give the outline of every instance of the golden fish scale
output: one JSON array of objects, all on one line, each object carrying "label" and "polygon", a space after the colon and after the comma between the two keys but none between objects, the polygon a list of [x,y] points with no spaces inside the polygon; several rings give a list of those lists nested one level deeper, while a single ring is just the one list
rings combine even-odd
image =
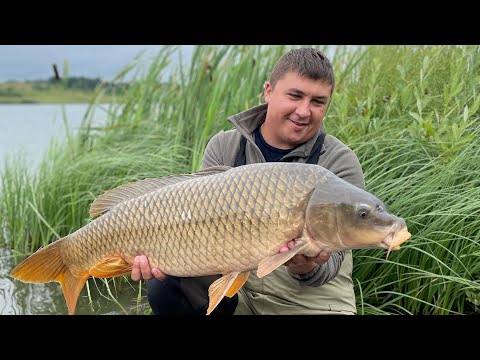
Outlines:
[{"label": "golden fish scale", "polygon": [[152,266],[157,266],[167,274],[181,276],[191,276],[251,270],[256,268],[260,260],[275,253],[289,240],[301,235],[304,224],[304,212],[310,194],[318,180],[325,175],[318,166],[315,172],[310,166],[300,170],[287,164],[268,165],[260,164],[254,167],[240,167],[221,174],[206,176],[178,183],[121,203],[73,234],[62,256],[80,269],[88,268],[102,259],[111,256],[121,256],[131,263],[136,254],[146,254]]}]

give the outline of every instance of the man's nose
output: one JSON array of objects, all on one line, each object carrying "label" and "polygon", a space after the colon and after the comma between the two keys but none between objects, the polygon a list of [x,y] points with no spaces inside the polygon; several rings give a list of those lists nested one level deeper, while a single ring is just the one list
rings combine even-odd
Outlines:
[{"label": "man's nose", "polygon": [[311,112],[310,109],[310,105],[308,101],[303,101],[298,104],[296,111],[299,116],[303,118],[306,117],[310,116]]}]

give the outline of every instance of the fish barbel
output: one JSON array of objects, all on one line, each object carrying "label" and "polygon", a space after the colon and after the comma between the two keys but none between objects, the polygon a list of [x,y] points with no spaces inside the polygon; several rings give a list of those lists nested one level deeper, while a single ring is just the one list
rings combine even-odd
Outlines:
[{"label": "fish barbel", "polygon": [[[373,195],[346,182],[328,170],[317,165],[294,163],[263,163],[234,167],[217,166],[193,173],[137,181],[111,190],[98,197],[91,205],[90,216],[95,219],[76,231],[38,250],[14,268],[9,275],[24,282],[41,283],[55,281],[60,282],[70,315],[74,313],[78,297],[88,277],[108,278],[130,274],[135,255],[145,254],[153,267],[157,267],[167,275],[190,277],[218,274],[224,275],[210,286],[208,315],[215,308],[224,296],[233,296],[245,283],[250,272],[256,269],[259,277],[265,276],[297,254],[316,257],[322,250],[329,253],[345,249],[366,248],[381,248],[397,250],[410,236],[404,220],[388,212],[384,204]],[[294,238],[295,248],[280,254],[280,249]]]}]

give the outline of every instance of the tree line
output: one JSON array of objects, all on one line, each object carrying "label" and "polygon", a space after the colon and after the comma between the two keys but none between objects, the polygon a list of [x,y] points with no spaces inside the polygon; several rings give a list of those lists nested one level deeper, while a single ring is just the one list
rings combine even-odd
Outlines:
[{"label": "tree line", "polygon": [[70,89],[82,90],[87,91],[92,91],[99,87],[104,87],[107,91],[122,91],[126,90],[129,85],[128,83],[116,83],[105,81],[100,78],[89,78],[81,76],[64,78],[59,80],[52,76],[47,80],[47,84],[51,85],[62,84],[65,88]]}]

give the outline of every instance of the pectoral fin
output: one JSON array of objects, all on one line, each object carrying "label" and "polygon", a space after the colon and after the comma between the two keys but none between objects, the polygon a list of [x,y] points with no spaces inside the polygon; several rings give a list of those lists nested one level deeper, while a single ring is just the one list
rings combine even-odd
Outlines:
[{"label": "pectoral fin", "polygon": [[272,256],[266,258],[260,261],[257,272],[257,276],[260,278],[267,275],[277,268],[282,265],[289,260],[298,253],[301,249],[300,247],[296,247],[288,251],[276,254]]},{"label": "pectoral fin", "polygon": [[244,284],[248,278],[250,272],[248,271],[246,272],[234,272],[224,275],[220,278],[211,284],[209,288],[209,306],[207,310],[207,315],[209,315],[216,307],[218,305],[225,295],[229,297],[234,296],[237,292]]},{"label": "pectoral fin", "polygon": [[132,266],[121,257],[115,256],[117,257],[109,257],[104,259],[100,262],[96,264],[89,269],[89,275],[100,278],[108,278],[120,276],[128,274],[131,272]]}]

